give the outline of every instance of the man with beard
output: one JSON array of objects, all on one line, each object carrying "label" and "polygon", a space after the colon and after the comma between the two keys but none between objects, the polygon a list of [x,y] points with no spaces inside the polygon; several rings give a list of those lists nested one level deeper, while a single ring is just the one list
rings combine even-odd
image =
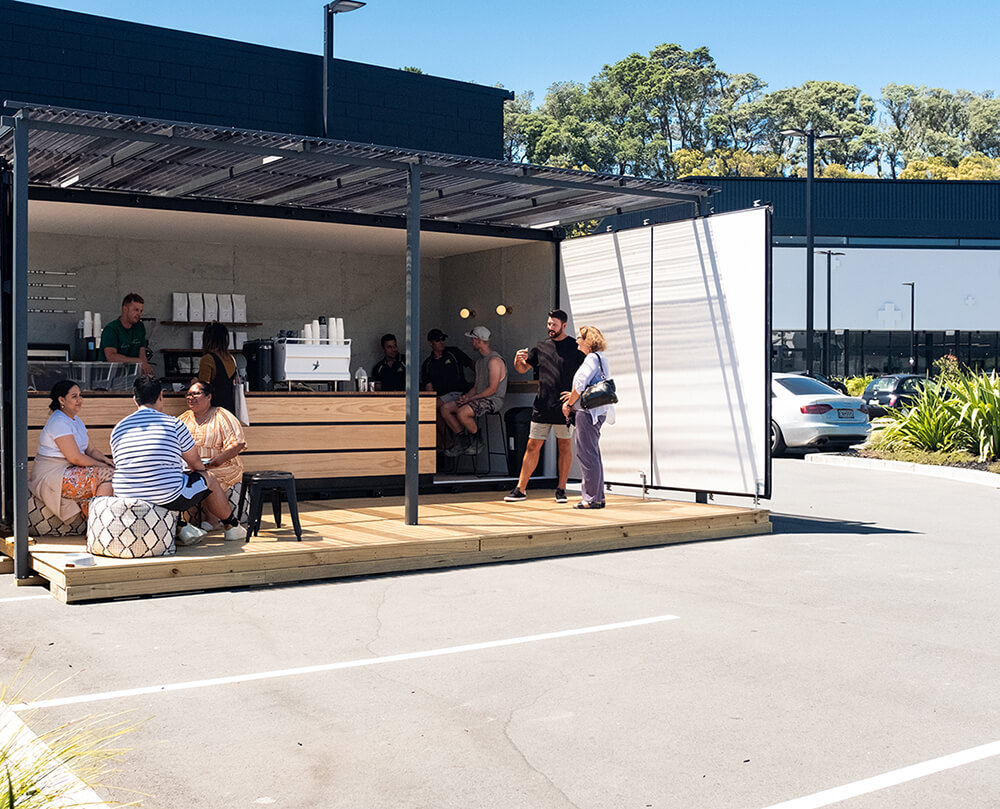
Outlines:
[{"label": "man with beard", "polygon": [[576,347],[576,341],[566,334],[567,315],[562,309],[554,309],[548,313],[546,325],[548,339],[529,349],[521,349],[515,354],[514,367],[520,373],[527,373],[532,367],[538,370],[538,391],[533,404],[529,437],[517,486],[503,499],[507,502],[520,502],[527,499],[526,490],[528,482],[537,465],[542,447],[551,430],[555,431],[558,450],[557,470],[559,476],[554,500],[559,503],[567,502],[565,490],[572,462],[571,429],[562,410],[561,393],[572,388],[573,377],[586,356]]}]

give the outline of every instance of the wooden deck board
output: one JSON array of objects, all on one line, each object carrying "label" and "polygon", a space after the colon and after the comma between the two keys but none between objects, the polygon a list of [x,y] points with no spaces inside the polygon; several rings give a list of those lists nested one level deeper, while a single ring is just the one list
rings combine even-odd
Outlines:
[{"label": "wooden deck board", "polygon": [[[299,505],[304,541],[296,542],[287,513],[282,514],[282,528],[276,529],[267,512],[264,516],[260,535],[248,543],[224,542],[219,534],[210,534],[200,546],[179,548],[175,556],[133,560],[97,557],[94,567],[66,567],[65,554],[84,550],[84,538],[38,538],[30,547],[33,570],[49,582],[53,596],[66,602],[292,582],[486,563],[751,535],[771,532],[767,510],[611,496],[608,509],[580,511],[540,496],[523,503],[505,504],[495,492],[422,496],[418,525],[406,525],[403,497],[304,502]],[[0,550],[10,555],[13,550],[9,540],[0,540]]]}]

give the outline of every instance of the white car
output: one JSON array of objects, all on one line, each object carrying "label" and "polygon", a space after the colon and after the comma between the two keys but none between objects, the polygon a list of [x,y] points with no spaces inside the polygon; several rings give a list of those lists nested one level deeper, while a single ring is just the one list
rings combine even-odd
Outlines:
[{"label": "white car", "polygon": [[773,373],[771,383],[771,455],[779,455],[788,447],[813,448],[823,450],[837,450],[865,442],[870,437],[871,427],[868,417],[868,408],[861,398],[845,396],[815,379],[795,374]]}]

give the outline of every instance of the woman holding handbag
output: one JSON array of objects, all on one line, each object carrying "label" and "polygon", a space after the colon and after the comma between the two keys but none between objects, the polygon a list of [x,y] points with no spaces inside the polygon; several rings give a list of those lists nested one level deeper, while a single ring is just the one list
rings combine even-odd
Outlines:
[{"label": "woman holding handbag", "polygon": [[562,393],[563,411],[568,419],[572,410],[575,417],[574,437],[577,457],[581,471],[581,501],[573,507],[580,509],[605,508],[603,463],[601,458],[599,444],[601,429],[605,423],[614,423],[614,410],[612,404],[603,404],[585,409],[586,396],[581,400],[589,386],[604,381],[610,382],[610,373],[604,353],[606,341],[600,330],[593,326],[582,326],[576,343],[586,356],[573,380],[573,389]]}]

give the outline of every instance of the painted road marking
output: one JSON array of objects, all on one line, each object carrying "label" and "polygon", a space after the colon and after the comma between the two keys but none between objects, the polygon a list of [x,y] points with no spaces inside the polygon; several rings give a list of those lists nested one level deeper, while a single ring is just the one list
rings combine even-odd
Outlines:
[{"label": "painted road marking", "polygon": [[33,595],[29,596],[0,598],[0,603],[4,603],[20,601],[45,599],[50,600],[54,600],[51,595]]},{"label": "painted road marking", "polygon": [[849,799],[898,785],[930,775],[1000,755],[1000,740],[902,768],[849,784],[770,806],[765,809],[819,809]]},{"label": "painted road marking", "polygon": [[12,710],[21,711],[93,702],[127,697],[218,686],[349,669],[443,656],[590,634],[633,628],[678,619],[673,615],[662,615],[653,617],[485,642],[341,662],[288,669],[168,684],[31,702],[11,705]]}]

